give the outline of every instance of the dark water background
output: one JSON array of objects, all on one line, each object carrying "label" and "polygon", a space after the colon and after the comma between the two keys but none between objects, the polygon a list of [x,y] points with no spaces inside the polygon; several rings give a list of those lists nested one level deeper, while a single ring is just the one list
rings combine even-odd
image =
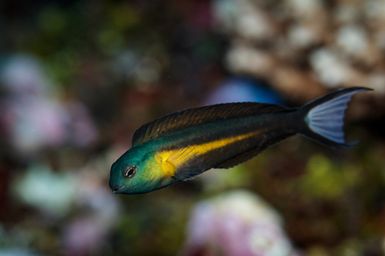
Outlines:
[{"label": "dark water background", "polygon": [[[385,251],[385,72],[385,3],[379,0],[363,1],[248,0],[186,1],[18,1],[2,0],[0,7],[0,255],[186,255],[338,255],[383,255]],[[330,149],[299,137],[291,138],[269,149],[250,161],[227,171],[213,170],[194,180],[145,195],[131,196],[113,195],[108,187],[109,166],[130,144],[132,134],[141,124],[168,113],[190,107],[229,101],[248,101],[271,102],[295,106],[335,89],[355,85],[371,87],[375,92],[355,97],[348,112],[347,137],[360,140],[358,145],[350,149]]]}]

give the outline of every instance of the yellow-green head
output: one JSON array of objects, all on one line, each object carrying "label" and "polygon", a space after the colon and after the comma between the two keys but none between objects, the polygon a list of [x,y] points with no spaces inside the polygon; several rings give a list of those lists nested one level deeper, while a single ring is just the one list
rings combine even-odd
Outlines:
[{"label": "yellow-green head", "polygon": [[171,180],[164,177],[156,161],[154,151],[150,150],[146,147],[142,146],[137,146],[132,148],[122,155],[111,167],[109,184],[114,193],[131,194],[145,193],[165,186],[170,184]]}]

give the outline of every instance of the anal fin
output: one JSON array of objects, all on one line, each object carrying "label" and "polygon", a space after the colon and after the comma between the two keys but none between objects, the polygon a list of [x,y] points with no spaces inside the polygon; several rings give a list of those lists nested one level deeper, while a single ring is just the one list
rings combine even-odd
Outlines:
[{"label": "anal fin", "polygon": [[221,168],[225,169],[233,167],[252,158],[268,147],[292,135],[292,133],[287,133],[289,134],[272,135],[264,134],[259,143],[254,147],[248,150],[226,160],[216,165],[214,168]]},{"label": "anal fin", "polygon": [[252,158],[262,151],[264,149],[260,147],[258,147],[250,150],[237,155],[224,161],[214,167],[217,168],[221,168],[225,169],[233,167]]}]

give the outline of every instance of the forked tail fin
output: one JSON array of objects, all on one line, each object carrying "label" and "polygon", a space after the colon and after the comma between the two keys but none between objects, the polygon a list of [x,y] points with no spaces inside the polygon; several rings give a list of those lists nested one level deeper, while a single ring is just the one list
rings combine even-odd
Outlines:
[{"label": "forked tail fin", "polygon": [[301,133],[311,138],[328,145],[339,146],[351,146],[345,141],[344,126],[344,122],[347,106],[353,95],[360,92],[372,90],[371,89],[362,87],[354,87],[352,88],[343,89],[329,94],[323,97],[317,99],[303,106],[300,111],[303,113],[304,117],[305,125],[302,130]]}]

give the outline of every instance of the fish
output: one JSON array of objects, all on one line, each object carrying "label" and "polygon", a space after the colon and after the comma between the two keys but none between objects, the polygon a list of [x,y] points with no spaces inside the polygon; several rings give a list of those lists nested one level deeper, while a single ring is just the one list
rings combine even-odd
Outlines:
[{"label": "fish", "polygon": [[347,147],[352,145],[346,142],[344,131],[345,114],[351,99],[355,94],[372,90],[364,87],[351,87],[332,92],[297,108],[290,108],[280,105],[250,102],[226,103],[189,109],[167,115],[144,125],[135,131],[132,140],[132,147],[123,154],[112,164],[110,172],[109,185],[113,193],[122,194],[137,194],[150,192],[180,182],[188,180],[212,168],[226,169],[237,165],[251,159],[270,146],[294,135],[299,134],[323,144],[333,147]]}]

